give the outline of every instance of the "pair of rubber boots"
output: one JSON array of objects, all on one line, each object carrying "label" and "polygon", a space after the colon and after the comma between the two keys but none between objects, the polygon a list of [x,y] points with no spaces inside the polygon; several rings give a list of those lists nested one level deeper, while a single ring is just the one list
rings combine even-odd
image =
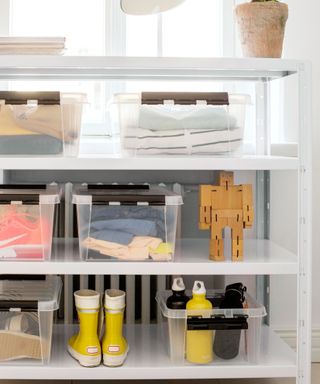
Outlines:
[{"label": "pair of rubber boots", "polygon": [[103,364],[112,367],[121,366],[125,360],[129,349],[127,342],[122,333],[124,312],[125,308],[125,292],[120,290],[110,289],[105,291],[104,301],[105,317],[105,332],[102,341],[102,349],[98,335],[100,332],[98,329],[101,322],[100,315],[100,294],[92,290],[81,290],[74,293],[76,307],[80,324],[79,333],[70,338],[68,342],[68,350],[72,357],[79,361],[80,365],[87,367],[92,367],[100,365],[102,355],[103,357]]}]

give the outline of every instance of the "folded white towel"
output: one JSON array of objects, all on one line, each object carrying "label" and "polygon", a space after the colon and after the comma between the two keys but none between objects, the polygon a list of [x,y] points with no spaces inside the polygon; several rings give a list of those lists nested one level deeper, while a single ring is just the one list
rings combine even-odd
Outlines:
[{"label": "folded white towel", "polygon": [[237,126],[237,119],[233,116],[229,114],[225,106],[199,105],[189,105],[185,106],[181,105],[140,105],[138,125],[141,128],[153,131],[162,131],[187,129],[216,130],[235,129]]},{"label": "folded white towel", "polygon": [[153,131],[140,128],[135,129],[129,129],[124,139],[124,146],[126,149],[135,150],[137,154],[145,155],[164,154],[194,154],[201,153],[216,154],[229,152],[233,152],[239,148],[242,142],[243,134],[243,130],[239,128],[231,130],[226,129],[217,131],[213,130],[186,130]]}]

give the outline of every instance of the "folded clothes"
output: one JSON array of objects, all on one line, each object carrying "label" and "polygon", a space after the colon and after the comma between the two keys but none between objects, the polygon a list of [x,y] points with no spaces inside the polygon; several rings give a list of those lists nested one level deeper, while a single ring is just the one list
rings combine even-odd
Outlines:
[{"label": "folded clothes", "polygon": [[[149,258],[149,254],[154,260],[170,260],[171,258],[172,249],[169,245],[165,245],[160,238],[145,236],[135,236],[128,246],[90,237],[84,241],[83,245],[89,249],[100,252],[103,255],[120,259],[134,261],[145,260]],[[165,251],[168,253],[159,253]]]},{"label": "folded clothes", "polygon": [[60,105],[18,105],[10,106],[4,106],[9,107],[12,111],[15,122],[18,127],[21,127],[30,131],[39,133],[54,137],[61,140],[63,139],[62,118],[61,109]]},{"label": "folded clothes", "polygon": [[238,149],[241,144],[243,135],[242,129],[224,130],[171,130],[158,132],[140,128],[127,130],[127,134],[124,138],[124,148],[136,150],[138,154],[148,155],[149,154],[183,154],[212,153],[224,153]]},{"label": "folded clothes", "polygon": [[140,128],[155,131],[183,130],[185,129],[192,130],[219,130],[232,129],[236,128],[237,120],[234,116],[230,115],[226,108],[208,105],[190,105],[186,106],[176,105],[163,105],[141,105],[139,113],[139,120],[138,124]]},{"label": "folded clothes", "polygon": [[98,231],[92,230],[91,229],[90,236],[97,240],[101,240],[105,241],[119,244],[124,245],[128,245],[133,240],[134,236],[135,235],[126,232],[110,230],[102,230]]},{"label": "folded clothes", "polygon": [[96,239],[108,241],[121,244],[128,245],[132,240],[134,236],[156,236],[156,226],[154,222],[149,220],[135,219],[129,219],[123,219],[101,220],[93,221],[91,224],[91,228],[90,235]]},{"label": "folded clothes", "polygon": [[[31,135],[39,134],[55,138],[62,141],[69,142],[74,141],[78,133],[73,130],[68,130],[69,121],[70,117],[75,114],[73,104],[55,105],[29,105],[23,104],[21,105],[1,105],[0,114],[0,136]],[[66,121],[62,121],[63,116]]]},{"label": "folded clothes", "polygon": [[31,104],[29,105],[23,104],[21,105],[2,105],[0,111],[0,133],[6,131],[6,134],[10,133],[11,135],[20,134],[21,130],[28,131],[32,133],[38,133],[54,137],[61,140],[63,135],[62,128],[62,122],[61,105],[37,105]]},{"label": "folded clothes", "polygon": [[61,154],[63,151],[63,145],[62,141],[53,137],[42,135],[37,134],[33,135],[26,135],[4,136],[0,135],[0,154],[7,155],[52,155]]},{"label": "folded clothes", "polygon": [[[106,229],[116,229],[122,232],[130,233],[134,235],[156,237],[165,239],[166,237],[164,210],[162,206],[144,206],[122,205],[116,206],[108,205],[104,206],[98,205],[99,206],[92,205],[91,222],[90,237],[91,235],[92,229],[96,231]],[[120,220],[114,223],[117,224],[122,223],[122,220],[126,220],[127,230],[124,226],[110,227],[110,222],[115,220]],[[107,236],[104,240],[108,240]],[[122,219],[125,217],[129,219]],[[104,223],[108,223],[105,226]]]}]

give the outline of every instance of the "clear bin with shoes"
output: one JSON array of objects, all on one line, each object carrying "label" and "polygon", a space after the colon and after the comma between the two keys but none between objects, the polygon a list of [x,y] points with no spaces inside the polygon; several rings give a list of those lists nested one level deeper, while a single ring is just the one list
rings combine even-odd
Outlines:
[{"label": "clear bin with shoes", "polygon": [[60,296],[62,287],[62,282],[60,277],[50,276],[43,280],[0,280],[0,363],[6,364],[19,363],[39,363],[46,364],[50,361],[52,342],[52,332],[54,317],[54,313],[59,307]]},{"label": "clear bin with shoes", "polygon": [[114,96],[114,103],[118,109],[118,122],[120,127],[122,147],[124,151],[134,155],[197,155],[206,154],[223,155],[233,153],[241,153],[245,125],[246,107],[250,102],[250,96],[241,94],[230,94],[223,92],[144,92],[133,94],[119,94]]},{"label": "clear bin with shoes", "polygon": [[[224,292],[217,290],[209,290],[207,293],[207,298],[212,304],[212,309],[193,310],[173,309],[169,309],[167,305],[167,300],[172,293],[171,291],[157,291],[156,300],[162,315],[162,328],[165,347],[173,364],[180,365],[186,363],[191,363],[187,361],[187,333],[192,332],[200,333],[198,337],[193,338],[192,348],[197,348],[197,341],[204,342],[206,337],[211,337],[212,353],[213,358],[210,364],[217,364],[227,361],[231,361],[241,364],[246,363],[255,364],[259,363],[261,343],[261,330],[263,317],[267,315],[265,307],[261,305],[253,298],[249,294],[245,293],[245,299],[243,308],[221,308],[219,307],[224,298]],[[191,291],[186,291],[186,296],[191,297]]]},{"label": "clear bin with shoes", "polygon": [[86,101],[86,95],[79,93],[39,92],[26,92],[0,91],[0,155],[29,155],[34,156],[41,155],[54,156],[58,155],[71,156],[77,156],[79,152],[83,107]]},{"label": "clear bin with shoes", "polygon": [[49,260],[51,256],[55,207],[60,201],[60,188],[55,184],[45,185],[10,184],[6,185],[0,185],[0,260],[10,261],[21,260]]},{"label": "clear bin with shoes", "polygon": [[178,211],[179,207],[182,203],[182,197],[172,192],[160,187],[153,188],[148,185],[101,185],[86,185],[76,188],[73,194],[73,202],[77,208],[78,234],[81,259],[85,260],[122,261],[172,261],[174,257]]}]

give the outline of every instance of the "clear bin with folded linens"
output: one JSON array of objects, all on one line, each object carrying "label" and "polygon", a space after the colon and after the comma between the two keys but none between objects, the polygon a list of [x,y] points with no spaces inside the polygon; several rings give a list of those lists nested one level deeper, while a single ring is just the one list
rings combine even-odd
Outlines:
[{"label": "clear bin with folded linens", "polygon": [[174,257],[178,211],[182,201],[181,196],[163,188],[157,187],[153,188],[148,185],[85,185],[76,188],[73,194],[73,203],[76,204],[80,253],[82,260],[123,261],[172,261]]},{"label": "clear bin with folded linens", "polygon": [[[164,345],[173,364],[180,365],[187,363],[187,349],[188,345],[186,340],[188,332],[194,333],[192,348],[197,348],[197,341],[202,344],[208,336],[211,338],[212,354],[213,358],[210,364],[220,364],[224,362],[233,362],[236,364],[248,363],[253,364],[258,364],[260,357],[262,320],[266,315],[265,307],[261,305],[253,298],[249,294],[245,293],[245,300],[243,308],[218,308],[224,297],[224,292],[217,290],[208,290],[206,298],[212,302],[213,309],[189,310],[180,309],[176,310],[168,308],[167,303],[167,299],[173,293],[170,291],[157,291],[156,300],[162,315],[162,328]],[[191,292],[186,291],[187,296],[191,297]]]},{"label": "clear bin with folded linens", "polygon": [[86,101],[86,95],[78,93],[42,92],[28,92],[0,91],[0,155],[25,155],[36,156],[41,155],[54,156],[58,155],[71,156],[77,156],[79,151],[79,146],[81,130],[83,105]]},{"label": "clear bin with folded linens", "polygon": [[46,278],[35,280],[0,280],[0,363],[7,365],[22,364],[26,365],[33,364],[48,364],[51,356],[54,313],[59,307],[60,296],[62,287],[62,282],[60,277],[54,276],[49,276]]},{"label": "clear bin with folded linens", "polygon": [[234,153],[240,154],[242,150],[246,112],[246,108],[250,101],[250,96],[246,95],[211,92],[143,92],[139,94],[119,94],[114,97],[114,103],[118,109],[118,117],[121,135],[122,149],[132,155],[199,155],[204,154],[224,155]]},{"label": "clear bin with folded linens", "polygon": [[0,185],[0,260],[9,261],[23,260],[24,261],[32,260],[37,261],[50,260],[51,256],[53,232],[56,205],[60,202],[60,188],[55,184],[45,185],[10,184],[6,185]]}]

